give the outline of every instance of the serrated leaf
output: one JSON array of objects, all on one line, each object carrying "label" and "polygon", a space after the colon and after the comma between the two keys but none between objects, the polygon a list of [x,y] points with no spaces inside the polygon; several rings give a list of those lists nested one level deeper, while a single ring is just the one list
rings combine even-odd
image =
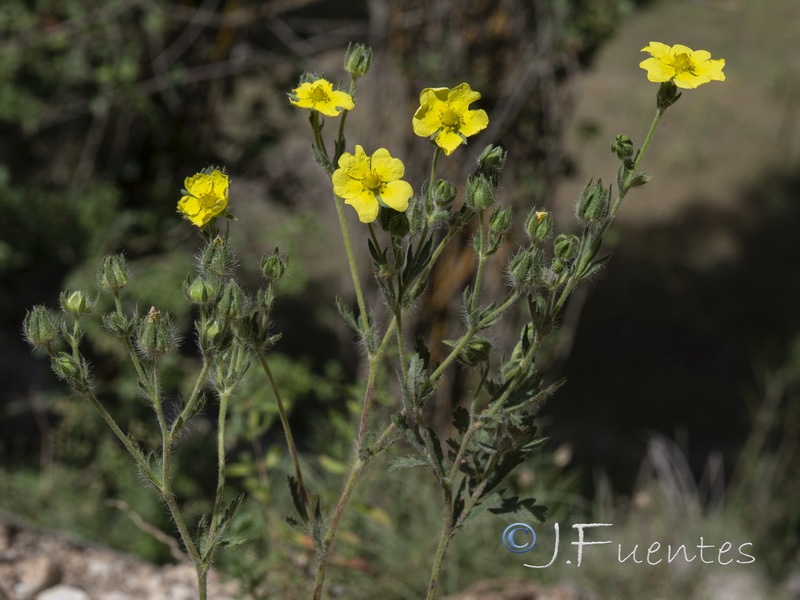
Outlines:
[{"label": "serrated leaf", "polygon": [[457,406],[453,413],[452,423],[456,430],[463,435],[468,429],[470,422],[470,416],[468,411],[462,406]]}]

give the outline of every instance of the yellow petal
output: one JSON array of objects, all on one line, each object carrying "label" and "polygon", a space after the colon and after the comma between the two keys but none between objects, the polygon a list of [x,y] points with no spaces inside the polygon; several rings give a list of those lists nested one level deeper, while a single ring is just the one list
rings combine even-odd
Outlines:
[{"label": "yellow petal", "polygon": [[673,57],[679,54],[686,54],[691,57],[694,52],[691,48],[681,44],[674,44],[671,49],[671,54]]},{"label": "yellow petal", "polygon": [[454,150],[464,142],[463,138],[453,131],[444,130],[439,133],[435,139],[436,144],[449,156]]},{"label": "yellow petal", "polygon": [[387,149],[381,148],[376,151],[372,156],[371,163],[371,168],[379,175],[381,182],[389,182],[401,179],[404,174],[404,166],[401,160],[392,157]]},{"label": "yellow petal", "polygon": [[411,185],[404,181],[392,181],[384,186],[381,195],[381,199],[384,204],[397,211],[404,212],[408,207],[409,200],[413,195],[413,189]]},{"label": "yellow petal", "polygon": [[420,104],[423,105],[447,102],[450,91],[448,88],[442,87],[438,88],[425,88],[420,95]]},{"label": "yellow petal", "polygon": [[192,196],[185,196],[181,198],[178,204],[178,210],[188,216],[196,215],[200,210],[200,205],[198,200]]},{"label": "yellow petal", "polygon": [[463,135],[468,137],[474,135],[487,127],[489,122],[487,113],[482,109],[480,110],[473,110],[467,111],[463,116],[463,125],[460,127],[460,131]]},{"label": "yellow petal", "polygon": [[676,86],[683,89],[694,89],[700,85],[709,82],[709,78],[696,75],[686,72],[680,72],[675,76],[673,80]]},{"label": "yellow petal", "polygon": [[725,81],[725,75],[722,71],[725,65],[724,59],[716,59],[714,60],[708,60],[696,66],[695,73],[700,76],[704,76],[710,78],[708,80]]},{"label": "yellow petal", "polygon": [[440,129],[441,124],[438,118],[438,112],[431,109],[430,104],[419,106],[412,120],[413,129],[415,134],[422,137],[428,137]]},{"label": "yellow petal", "polygon": [[370,160],[364,151],[362,146],[356,144],[355,149],[355,154],[343,153],[338,162],[340,168],[349,176],[356,179],[363,179],[368,173],[370,169]]},{"label": "yellow petal", "polygon": [[377,217],[379,209],[379,204],[374,195],[370,192],[365,190],[362,194],[354,198],[346,199],[344,203],[351,205],[356,211],[361,222],[368,223],[374,221]]},{"label": "yellow petal", "polygon": [[675,69],[655,58],[647,58],[638,65],[647,71],[648,80],[652,82],[665,82],[670,80],[675,74]]},{"label": "yellow petal", "polygon": [[187,191],[194,196],[199,197],[211,192],[212,186],[210,177],[201,173],[198,173],[193,176],[185,179],[184,186]]},{"label": "yellow petal", "polygon": [[480,93],[471,90],[470,86],[466,83],[461,83],[450,91],[448,102],[452,108],[458,112],[466,110],[471,103],[480,99],[481,97]]},{"label": "yellow petal", "polygon": [[668,59],[671,55],[671,48],[667,45],[659,42],[655,42],[651,41],[649,45],[640,50],[644,52],[649,52],[652,56],[659,60]]},{"label": "yellow petal", "polygon": [[691,57],[692,62],[696,65],[704,62],[710,60],[711,56],[710,52],[703,50],[699,50],[692,52]]},{"label": "yellow petal", "polygon": [[343,169],[337,169],[332,176],[332,181],[334,189],[334,193],[338,196],[345,199],[356,197],[364,191],[364,186],[362,182],[347,175]]}]

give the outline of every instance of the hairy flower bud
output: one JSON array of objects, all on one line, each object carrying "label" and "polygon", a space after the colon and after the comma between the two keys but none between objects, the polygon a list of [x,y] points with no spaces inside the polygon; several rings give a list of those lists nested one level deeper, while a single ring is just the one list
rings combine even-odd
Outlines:
[{"label": "hairy flower bud", "polygon": [[61,352],[56,356],[52,358],[51,365],[57,376],[69,382],[74,382],[82,379],[82,367],[79,361],[73,356],[65,352]]},{"label": "hairy flower bud", "polygon": [[590,181],[581,193],[577,202],[576,211],[578,218],[586,222],[595,222],[603,220],[608,216],[610,191],[602,185],[602,179],[594,183]]},{"label": "hairy flower bud", "polygon": [[637,173],[631,181],[631,187],[638,187],[644,185],[650,181],[653,177],[649,173],[643,172],[639,172],[641,173]]},{"label": "hairy flower bud", "polygon": [[455,184],[449,181],[440,179],[435,183],[433,196],[434,204],[439,207],[445,207],[451,205],[457,194],[457,188]]},{"label": "hairy flower bud", "polygon": [[507,232],[510,228],[512,220],[512,207],[508,207],[504,209],[498,209],[491,215],[489,223],[489,228],[492,233],[499,234]]},{"label": "hairy flower bud", "polygon": [[548,237],[551,233],[553,229],[553,219],[551,214],[546,211],[538,211],[534,209],[529,213],[524,226],[526,233],[534,244]]},{"label": "hairy flower bud", "polygon": [[188,277],[184,283],[184,293],[186,297],[191,303],[206,306],[214,300],[216,295],[216,291],[214,286],[202,277],[198,277],[191,281]]},{"label": "hairy flower bud", "polygon": [[264,277],[269,281],[274,281],[280,279],[285,272],[288,265],[288,262],[285,257],[281,255],[278,248],[276,247],[272,255],[264,255],[261,260],[261,267]]},{"label": "hairy flower bud", "polygon": [[612,151],[619,159],[624,160],[629,158],[633,155],[634,149],[632,139],[627,135],[617,135],[611,146]]},{"label": "hairy flower bud", "polygon": [[201,254],[199,260],[201,270],[213,276],[222,278],[231,275],[236,264],[236,257],[233,248],[227,239],[217,236],[206,245]]},{"label": "hairy flower bud", "polygon": [[129,277],[126,261],[124,255],[119,254],[105,256],[101,265],[97,273],[97,283],[99,288],[113,293],[117,292],[127,285]]},{"label": "hairy flower bud", "polygon": [[354,44],[349,44],[345,53],[344,64],[344,69],[355,79],[359,78],[367,73],[370,67],[372,58],[372,49],[358,43]]},{"label": "hairy flower bud", "polygon": [[50,310],[43,306],[34,306],[32,310],[27,312],[23,324],[23,328],[24,336],[27,342],[37,349],[50,350],[53,344],[57,342],[61,339],[60,335],[61,327],[60,317],[55,312]]},{"label": "hairy flower bud", "polygon": [[110,333],[118,337],[125,338],[131,335],[137,322],[136,317],[129,319],[119,312],[112,312],[102,316],[102,320],[103,324]]},{"label": "hairy flower bud", "polygon": [[235,279],[230,279],[224,288],[218,301],[216,307],[218,316],[225,320],[235,320],[243,317],[247,311],[249,303],[247,298]]},{"label": "hairy flower bud", "polygon": [[479,167],[479,172],[491,178],[496,182],[496,178],[506,162],[507,156],[507,152],[501,147],[489,144],[482,152],[478,159]]},{"label": "hairy flower bud", "polygon": [[84,315],[91,313],[96,305],[96,301],[92,301],[90,297],[84,292],[80,290],[73,291],[65,290],[60,294],[60,303],[63,310],[74,317],[79,318]]},{"label": "hairy flower bud", "polygon": [[665,110],[677,101],[681,96],[683,92],[678,92],[676,84],[672,80],[661,83],[661,84],[657,93],[657,107],[661,110]]},{"label": "hairy flower bud", "polygon": [[570,261],[575,258],[579,247],[580,241],[575,235],[560,234],[554,241],[554,249],[555,259],[565,263]]},{"label": "hairy flower bud", "polygon": [[137,345],[141,353],[151,359],[157,359],[171,352],[175,347],[177,339],[170,319],[168,315],[163,315],[153,306],[146,317],[140,322],[137,334]]},{"label": "hairy flower bud", "polygon": [[488,179],[484,175],[473,176],[467,178],[466,193],[466,204],[475,210],[480,211],[488,209],[495,200],[495,191],[494,187]]}]

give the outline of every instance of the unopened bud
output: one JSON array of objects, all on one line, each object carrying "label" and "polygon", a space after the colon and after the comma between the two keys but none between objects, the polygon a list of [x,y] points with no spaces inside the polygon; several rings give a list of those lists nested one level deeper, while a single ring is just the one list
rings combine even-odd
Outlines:
[{"label": "unopened bud", "polygon": [[527,234],[534,244],[548,237],[551,233],[553,229],[553,219],[551,213],[544,211],[538,211],[534,209],[529,214],[524,226]]},{"label": "unopened bud", "polygon": [[505,163],[507,158],[507,152],[501,147],[489,144],[482,152],[478,160],[479,165],[478,170],[479,173],[489,178],[492,183],[496,186],[499,180],[499,174]]},{"label": "unopened bud", "polygon": [[629,158],[633,155],[634,149],[632,139],[627,135],[617,135],[611,146],[612,151],[619,159],[624,160]]},{"label": "unopened bud", "polygon": [[198,277],[191,282],[188,277],[184,284],[184,293],[186,297],[191,303],[206,306],[215,299],[216,293],[214,286],[202,277]]},{"label": "unopened bud", "polygon": [[65,352],[61,352],[51,360],[51,365],[57,376],[67,381],[72,382],[81,379],[82,370],[79,361],[73,356]]},{"label": "unopened bud", "polygon": [[98,287],[102,289],[114,293],[127,286],[129,275],[125,258],[122,254],[105,256],[97,274],[97,279]]},{"label": "unopened bud", "polygon": [[232,279],[228,281],[217,303],[217,313],[220,318],[227,320],[233,320],[242,318],[247,311],[249,302],[236,280]]},{"label": "unopened bud", "polygon": [[554,249],[555,259],[566,263],[575,258],[579,247],[580,241],[575,235],[561,234],[554,240]]},{"label": "unopened bud", "polygon": [[435,205],[439,207],[445,207],[451,205],[457,194],[457,188],[455,184],[449,181],[440,179],[435,184],[433,197]]},{"label": "unopened bud", "polygon": [[344,65],[345,70],[355,79],[365,75],[369,70],[372,58],[372,49],[358,43],[356,44],[350,44],[345,52]]},{"label": "unopened bud", "polygon": [[661,110],[665,110],[677,101],[681,97],[682,93],[677,91],[677,87],[674,82],[670,80],[661,84],[657,93],[657,107]]},{"label": "unopened bud", "polygon": [[604,219],[608,216],[610,190],[604,187],[601,179],[594,183],[590,181],[581,193],[577,202],[576,211],[578,218],[586,222],[596,222]]},{"label": "unopened bud", "polygon": [[48,350],[56,342],[60,340],[61,320],[57,314],[43,306],[35,306],[32,310],[27,312],[23,324],[23,330],[25,339],[35,348]]},{"label": "unopened bud", "polygon": [[225,277],[230,275],[233,271],[236,264],[236,258],[233,249],[227,239],[217,236],[212,240],[210,240],[200,256],[200,269],[215,277]]},{"label": "unopened bud", "polygon": [[479,336],[475,336],[458,355],[458,360],[466,366],[475,366],[488,360],[492,346],[491,342],[487,339]]},{"label": "unopened bud", "polygon": [[488,179],[482,175],[471,176],[467,179],[466,192],[466,204],[475,210],[480,211],[486,210],[492,205],[495,200],[495,192],[494,187]]},{"label": "unopened bud", "polygon": [[261,266],[262,272],[265,278],[270,281],[274,281],[280,279],[286,271],[288,261],[281,255],[278,248],[276,247],[272,255],[264,255],[261,260]]},{"label": "unopened bud", "polygon": [[637,173],[631,181],[631,187],[638,187],[646,184],[652,179],[652,175],[648,173],[644,172],[639,172],[641,173]]},{"label": "unopened bud", "polygon": [[60,303],[63,310],[77,319],[84,315],[91,313],[95,307],[96,301],[94,302],[89,298],[87,294],[80,290],[70,291],[65,289],[60,296]]},{"label": "unopened bud", "polygon": [[504,209],[497,209],[490,218],[489,225],[490,231],[497,234],[502,234],[509,230],[512,222],[512,207],[508,207]]},{"label": "unopened bud", "polygon": [[151,359],[156,359],[172,351],[176,344],[176,336],[170,319],[168,315],[163,315],[153,306],[147,315],[140,323],[137,333],[137,345],[141,353]]},{"label": "unopened bud", "polygon": [[136,318],[129,319],[119,312],[112,312],[102,316],[102,320],[103,324],[110,333],[118,337],[125,338],[131,335],[136,324]]}]

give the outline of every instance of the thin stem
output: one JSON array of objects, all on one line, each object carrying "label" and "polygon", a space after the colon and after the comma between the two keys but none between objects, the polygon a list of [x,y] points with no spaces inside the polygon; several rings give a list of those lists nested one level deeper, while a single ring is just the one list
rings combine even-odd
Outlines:
[{"label": "thin stem", "polygon": [[426,600],[434,600],[436,596],[437,590],[439,585],[445,557],[451,540],[454,534],[452,515],[452,501],[449,493],[445,495],[445,505],[446,517],[445,517],[431,572]]},{"label": "thin stem", "polygon": [[200,392],[208,374],[211,364],[211,356],[203,356],[203,363],[201,369],[189,398],[180,414],[174,421],[170,432],[171,436],[175,435],[177,430],[176,427],[179,423],[185,424],[187,416],[191,413],[200,396]]},{"label": "thin stem", "polygon": [[231,387],[224,390],[220,396],[220,402],[218,424],[217,446],[218,462],[218,479],[212,518],[207,537],[206,552],[206,556],[209,557],[216,542],[215,537],[216,532],[219,522],[226,476],[225,426],[226,424],[228,401],[234,388]]},{"label": "thin stem", "polygon": [[369,365],[367,383],[365,390],[362,412],[359,428],[358,437],[359,445],[363,438],[366,432],[372,399],[373,397],[379,362],[385,350],[389,340],[397,324],[396,318],[393,318],[389,325],[379,346],[375,353],[369,360]]},{"label": "thin stem", "polygon": [[362,323],[363,333],[365,337],[368,329],[368,316],[360,282],[356,263],[352,249],[349,233],[346,220],[343,209],[343,201],[334,194],[334,200],[347,256],[361,318]]},{"label": "thin stem", "polygon": [[256,354],[263,369],[269,381],[271,389],[275,398],[278,409],[279,415],[286,438],[288,450],[290,454],[302,499],[309,518],[313,518],[308,493],[304,483],[298,454],[286,412],[280,392],[267,361],[262,350],[258,349]]},{"label": "thin stem", "polygon": [[483,275],[487,257],[484,253],[484,247],[486,239],[484,227],[484,211],[480,210],[478,214],[478,224],[479,246],[478,257],[479,259],[473,292],[470,299],[470,312],[475,312],[477,304],[477,298],[480,292]]}]

